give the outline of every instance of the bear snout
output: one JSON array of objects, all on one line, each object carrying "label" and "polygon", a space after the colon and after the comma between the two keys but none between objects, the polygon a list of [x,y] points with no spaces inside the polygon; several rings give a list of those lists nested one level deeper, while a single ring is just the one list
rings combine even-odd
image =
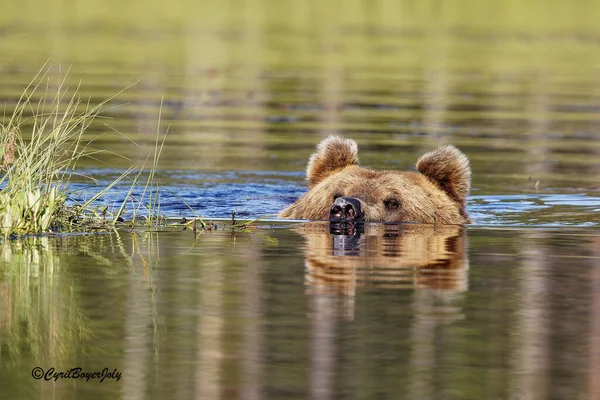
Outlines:
[{"label": "bear snout", "polygon": [[356,221],[364,219],[364,214],[362,211],[360,202],[358,199],[351,197],[338,197],[334,202],[330,209],[329,216],[329,221]]}]

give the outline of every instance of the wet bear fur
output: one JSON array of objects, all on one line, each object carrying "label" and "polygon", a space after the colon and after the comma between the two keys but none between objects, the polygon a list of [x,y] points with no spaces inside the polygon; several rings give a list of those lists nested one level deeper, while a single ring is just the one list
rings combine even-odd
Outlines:
[{"label": "wet bear fur", "polygon": [[471,184],[471,171],[468,158],[453,145],[444,145],[421,156],[416,163],[417,172],[386,170],[377,171],[359,166],[358,147],[355,141],[337,136],[330,136],[321,142],[309,160],[307,170],[308,192],[278,215],[283,219],[328,220],[333,203],[340,197],[358,199],[362,210],[361,220],[370,221],[432,224],[467,224],[472,222],[465,207]]}]

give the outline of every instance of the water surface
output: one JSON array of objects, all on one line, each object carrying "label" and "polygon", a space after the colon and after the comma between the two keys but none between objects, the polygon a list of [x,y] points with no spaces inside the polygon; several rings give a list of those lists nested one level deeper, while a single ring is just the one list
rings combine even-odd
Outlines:
[{"label": "water surface", "polygon": [[[2,243],[0,276],[0,398],[232,398],[591,399],[600,397],[599,247],[600,175],[600,54],[599,5],[593,2],[497,3],[466,0],[440,3],[383,1],[282,2],[271,0],[219,3],[108,0],[101,2],[28,2],[4,8],[0,16],[0,123],[6,123],[24,89],[41,67],[49,70],[33,100],[53,94],[62,79],[93,106],[116,94],[85,137],[106,153],[80,163],[71,188],[70,202],[84,202],[131,166],[141,167],[163,133],[168,132],[156,174],[162,213],[168,217],[229,218],[233,210],[240,219],[276,214],[305,191],[304,170],[315,145],[329,134],[342,134],[358,141],[361,164],[372,168],[412,170],[419,155],[444,143],[453,143],[469,156],[473,171],[473,184],[467,207],[476,223],[466,228],[369,224],[352,234],[332,235],[328,225],[264,222],[244,233],[220,228],[199,235],[179,227],[160,232],[124,231],[98,234],[39,237]],[[46,370],[120,371],[121,380],[34,380],[31,370],[38,366]],[[124,181],[96,203],[116,211],[130,187]],[[135,206],[128,203],[124,217],[132,217]]]},{"label": "water surface", "polygon": [[[331,236],[327,223],[284,228],[263,226],[247,234],[220,230],[195,236],[191,230],[140,234],[124,233],[37,238],[5,244],[0,268],[2,313],[0,377],[5,398],[71,397],[102,398],[336,398],[340,397],[427,398],[589,398],[598,391],[598,363],[600,326],[598,322],[600,237],[589,230],[518,230],[368,224],[362,234]],[[79,367],[90,372],[106,368],[123,373],[121,381],[35,380],[30,375],[34,367],[64,369]]]}]

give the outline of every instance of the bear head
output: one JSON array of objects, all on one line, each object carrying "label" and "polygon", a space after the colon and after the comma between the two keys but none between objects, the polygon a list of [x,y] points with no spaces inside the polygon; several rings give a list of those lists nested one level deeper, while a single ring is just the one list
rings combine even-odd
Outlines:
[{"label": "bear head", "polygon": [[307,169],[307,179],[309,191],[279,214],[280,218],[315,220],[346,221],[368,221],[434,224],[463,224],[471,222],[466,210],[466,199],[470,191],[471,171],[468,158],[453,145],[444,145],[420,157],[416,164],[417,172],[409,172],[390,170],[376,171],[359,166],[357,144],[352,140],[330,135],[317,146],[317,150],[310,158]]}]

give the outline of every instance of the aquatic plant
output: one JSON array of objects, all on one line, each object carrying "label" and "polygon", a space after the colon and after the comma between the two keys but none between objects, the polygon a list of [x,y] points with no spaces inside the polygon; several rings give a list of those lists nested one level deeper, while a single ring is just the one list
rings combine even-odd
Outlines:
[{"label": "aquatic plant", "polygon": [[56,221],[59,211],[64,207],[69,180],[79,158],[97,153],[82,141],[83,134],[94,120],[109,99],[93,107],[82,103],[76,89],[70,97],[64,85],[64,80],[60,81],[53,96],[48,93],[50,85],[46,83],[45,92],[38,101],[34,101],[34,95],[47,80],[49,68],[42,68],[24,91],[7,123],[0,125],[0,137],[3,175],[0,179],[2,190],[0,194],[0,212],[1,230],[5,238],[15,235],[48,231]]},{"label": "aquatic plant", "polygon": [[59,208],[65,203],[66,195],[55,186],[43,191],[39,187],[37,190],[8,193],[4,192],[0,193],[0,212],[1,218],[0,222],[2,231],[5,237],[15,234],[26,232],[43,232],[48,230]]},{"label": "aquatic plant", "polygon": [[[59,80],[55,93],[51,94],[48,76],[49,68],[44,67],[25,89],[8,121],[0,126],[0,168],[2,172],[0,179],[0,230],[5,238],[52,231],[71,231],[113,227],[118,223],[128,201],[137,201],[130,226],[134,227],[138,212],[142,204],[146,209],[146,227],[157,226],[165,222],[160,211],[160,189],[154,179],[166,133],[159,142],[160,132],[157,132],[156,146],[143,193],[140,199],[134,199],[132,193],[144,168],[145,164],[140,167],[132,166],[83,204],[67,204],[69,184],[79,160],[103,152],[92,147],[94,139],[84,141],[84,134],[105,107],[118,93],[94,106],[84,102],[78,94],[79,86],[70,94],[63,81]],[[131,181],[131,188],[116,212],[109,210],[107,206],[96,207],[95,201],[124,179]],[[46,81],[43,95],[36,102],[33,95],[42,89]]]}]

